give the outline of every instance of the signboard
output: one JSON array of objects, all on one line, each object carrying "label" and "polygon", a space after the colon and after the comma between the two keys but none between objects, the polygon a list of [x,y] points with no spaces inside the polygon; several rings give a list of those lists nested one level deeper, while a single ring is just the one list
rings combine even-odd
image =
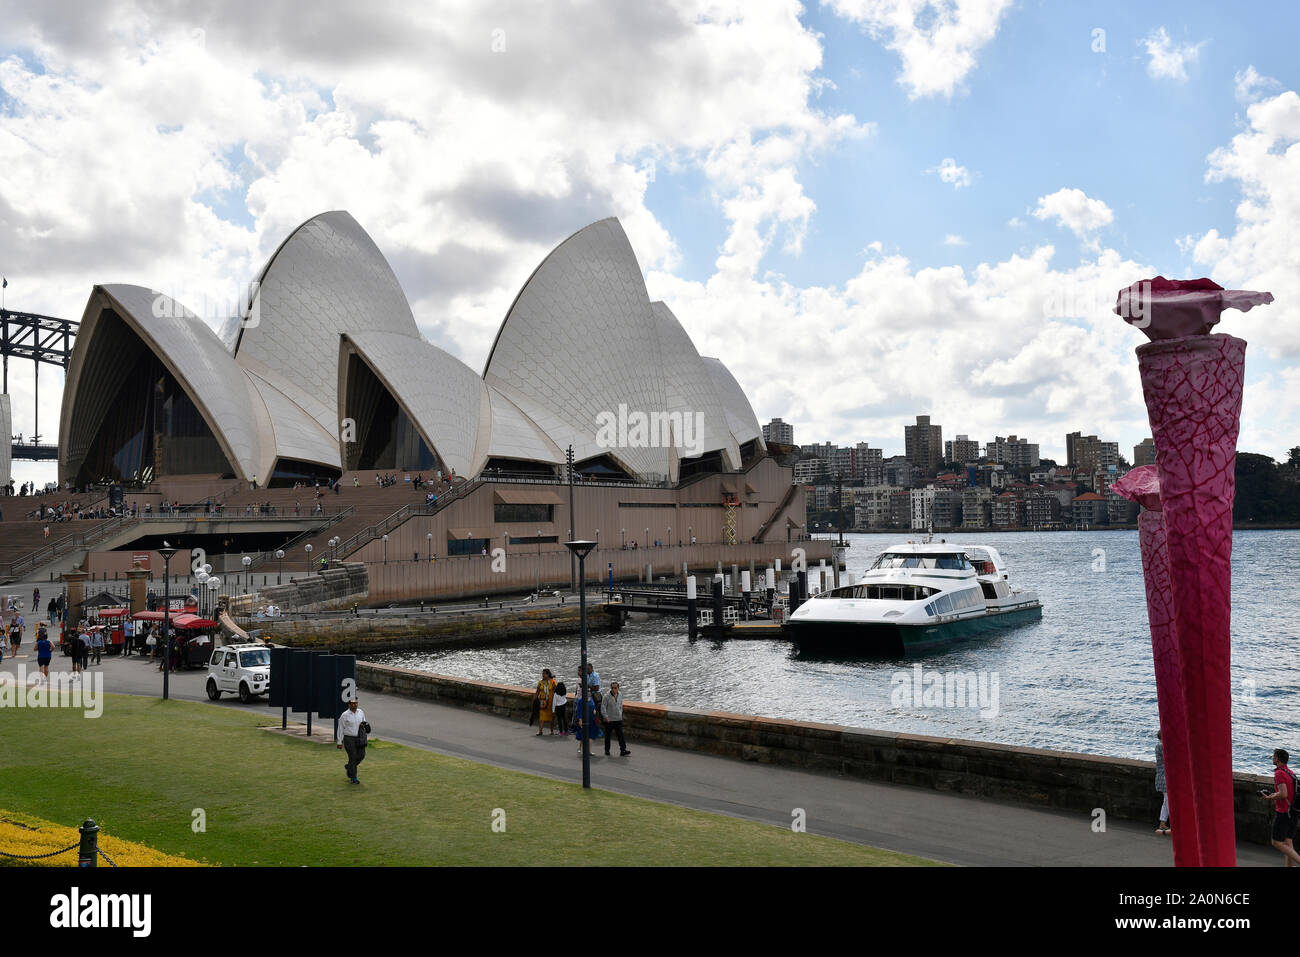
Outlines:
[{"label": "signboard", "polygon": [[132,563],[143,569],[148,570],[151,568],[151,552],[137,552],[132,554]]}]

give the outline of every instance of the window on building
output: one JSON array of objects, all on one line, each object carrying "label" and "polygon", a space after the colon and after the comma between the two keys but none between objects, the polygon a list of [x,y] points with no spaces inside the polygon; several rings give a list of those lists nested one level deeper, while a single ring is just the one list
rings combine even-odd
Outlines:
[{"label": "window on building", "polygon": [[498,523],[527,523],[531,524],[548,523],[552,521],[553,511],[554,506],[549,504],[518,504],[496,503],[494,507],[494,520]]}]

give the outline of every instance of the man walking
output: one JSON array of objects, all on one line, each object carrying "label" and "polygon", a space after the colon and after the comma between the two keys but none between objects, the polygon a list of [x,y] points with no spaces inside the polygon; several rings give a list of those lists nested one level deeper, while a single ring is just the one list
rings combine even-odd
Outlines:
[{"label": "man walking", "polygon": [[623,729],[623,705],[619,690],[619,683],[615,681],[611,685],[608,694],[604,696],[601,706],[602,714],[606,725],[605,744],[605,755],[609,756],[613,737],[617,736],[620,748],[620,756],[627,756],[631,752],[627,749]]},{"label": "man walking", "polygon": [[1267,788],[1261,789],[1260,794],[1264,801],[1274,801],[1274,818],[1270,842],[1282,855],[1287,868],[1300,864],[1300,856],[1294,848],[1293,840],[1296,826],[1292,811],[1296,796],[1296,778],[1287,765],[1290,756],[1285,749],[1276,749],[1271,757],[1274,767],[1274,787],[1271,793]]},{"label": "man walking", "polygon": [[359,708],[358,700],[355,696],[348,702],[348,709],[339,719],[337,734],[337,747],[346,751],[348,758],[344,768],[351,784],[359,784],[357,773],[359,764],[364,760],[366,743],[370,727],[366,721],[364,711]]},{"label": "man walking", "polygon": [[96,627],[90,634],[91,651],[93,655],[93,664],[98,666],[101,662],[101,658],[104,647],[104,635],[102,627]]}]

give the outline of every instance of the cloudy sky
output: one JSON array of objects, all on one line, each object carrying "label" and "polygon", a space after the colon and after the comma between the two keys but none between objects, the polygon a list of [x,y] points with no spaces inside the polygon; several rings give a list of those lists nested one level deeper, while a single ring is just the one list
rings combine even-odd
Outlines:
[{"label": "cloudy sky", "polygon": [[[1109,312],[1116,290],[1140,278],[1210,276],[1228,287],[1271,289],[1278,302],[1220,323],[1250,341],[1241,449],[1281,456],[1300,441],[1300,98],[1294,47],[1300,12],[1294,3],[1059,3],[1039,0],[741,0],[369,3],[0,1],[0,263],[9,307],[78,319],[94,282],[135,282],[173,294],[219,327],[245,284],[288,231],[317,212],[344,207],[369,231],[394,267],[426,336],[480,370],[505,309],[540,259],[571,232],[609,214],[622,219],[654,297],[667,300],[703,353],[724,359],[764,420],[779,415],[796,426],[796,441],[866,442],[899,454],[906,421],[927,412],[949,437],[1018,433],[1063,460],[1066,431],[1096,432],[1128,449],[1148,433],[1132,349],[1144,339]],[[32,430],[31,367],[10,366],[17,432]],[[40,418],[47,440],[57,426],[60,372],[43,367]],[[53,468],[14,463],[18,478],[53,479]]]}]

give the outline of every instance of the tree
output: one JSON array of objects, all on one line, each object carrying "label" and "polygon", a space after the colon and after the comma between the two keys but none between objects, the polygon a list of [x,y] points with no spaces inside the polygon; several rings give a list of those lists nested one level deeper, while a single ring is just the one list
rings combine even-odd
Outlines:
[{"label": "tree", "polygon": [[1287,466],[1294,468],[1300,468],[1300,445],[1289,449],[1288,455]]}]

